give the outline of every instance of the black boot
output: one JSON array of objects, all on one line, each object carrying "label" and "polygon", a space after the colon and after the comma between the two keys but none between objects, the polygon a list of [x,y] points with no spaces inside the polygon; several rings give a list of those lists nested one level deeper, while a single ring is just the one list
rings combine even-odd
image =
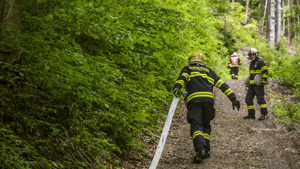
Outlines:
[{"label": "black boot", "polygon": [[244,117],[242,118],[244,119],[255,119],[255,116],[248,115]]},{"label": "black boot", "polygon": [[193,163],[196,163],[200,164],[205,157],[206,159],[206,152],[203,148],[203,150],[197,151],[193,161]]},{"label": "black boot", "polygon": [[210,156],[210,151],[208,150],[204,151],[206,152],[206,158],[209,158]]},{"label": "black boot", "polygon": [[267,115],[265,115],[261,114],[261,117],[257,119],[260,120],[266,120],[268,118]]}]

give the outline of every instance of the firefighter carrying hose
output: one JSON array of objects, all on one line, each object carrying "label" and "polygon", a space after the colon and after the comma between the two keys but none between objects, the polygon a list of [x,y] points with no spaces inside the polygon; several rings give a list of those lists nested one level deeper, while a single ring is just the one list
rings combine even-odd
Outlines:
[{"label": "firefighter carrying hose", "polygon": [[228,68],[230,68],[230,72],[232,80],[233,79],[238,79],[239,65],[241,65],[241,62],[239,58],[237,53],[235,51],[231,56],[229,60],[228,66],[229,64]]},{"label": "firefighter carrying hose", "polygon": [[[248,111],[248,115],[242,118],[247,119],[255,119],[255,109],[253,100],[255,95],[256,96],[259,106],[260,104],[261,116],[258,120],[263,120],[267,119],[267,113],[268,113],[267,109],[267,105],[265,100],[264,97],[265,92],[264,91],[264,87],[268,82],[267,83],[268,72],[268,68],[264,62],[259,56],[259,52],[255,48],[251,48],[248,54],[251,60],[252,60],[249,67],[250,75],[250,85],[248,89],[245,101],[246,101]],[[255,76],[261,74],[262,74],[262,78],[258,86],[255,82]]]},{"label": "firefighter carrying hose", "polygon": [[240,107],[240,103],[239,101],[234,93],[227,84],[223,82],[221,78],[211,69],[207,67],[204,63],[204,58],[202,54],[198,52],[194,52],[189,59],[189,65],[184,67],[181,72],[173,88],[174,94],[177,98],[180,96],[182,87],[186,87],[185,88],[188,92],[185,98],[186,105],[188,110],[187,115],[187,120],[190,124],[190,134],[193,140],[194,148],[196,152],[196,157],[195,155],[193,163],[201,163],[203,159],[210,156],[210,140],[211,128],[210,121],[214,119],[215,115],[214,102],[213,88],[214,86],[222,90],[223,93],[226,94],[232,103],[233,109],[237,108],[238,111]]}]

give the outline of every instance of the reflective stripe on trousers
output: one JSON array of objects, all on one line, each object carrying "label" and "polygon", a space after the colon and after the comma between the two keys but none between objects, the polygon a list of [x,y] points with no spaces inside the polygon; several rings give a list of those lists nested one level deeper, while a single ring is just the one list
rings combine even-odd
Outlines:
[{"label": "reflective stripe on trousers", "polygon": [[264,86],[259,86],[253,85],[255,86],[252,86],[248,89],[245,101],[246,101],[248,112],[249,115],[255,115],[255,111],[254,102],[253,100],[255,96],[256,96],[258,104],[260,105],[261,113],[262,114],[266,115],[267,113],[267,105],[264,96]]},{"label": "reflective stripe on trousers", "polygon": [[199,151],[204,148],[206,148],[210,151],[210,140],[211,128],[210,121],[213,114],[215,110],[212,104],[208,102],[192,102],[187,105],[188,111],[187,115],[187,119],[190,124],[190,134],[193,140],[193,143],[195,151]]}]

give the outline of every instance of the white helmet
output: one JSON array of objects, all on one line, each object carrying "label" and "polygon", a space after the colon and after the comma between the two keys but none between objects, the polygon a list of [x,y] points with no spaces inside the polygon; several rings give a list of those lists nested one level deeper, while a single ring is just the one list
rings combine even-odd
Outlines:
[{"label": "white helmet", "polygon": [[237,56],[238,55],[235,51],[231,56]]}]

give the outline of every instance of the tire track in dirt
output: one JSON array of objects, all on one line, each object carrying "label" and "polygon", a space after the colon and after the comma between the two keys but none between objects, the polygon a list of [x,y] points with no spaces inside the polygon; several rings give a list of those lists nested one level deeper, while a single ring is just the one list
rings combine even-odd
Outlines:
[{"label": "tire track in dirt", "polygon": [[[256,115],[256,120],[245,120],[241,118],[247,114],[247,107],[245,101],[246,90],[243,80],[228,80],[226,82],[237,95],[241,103],[241,107],[240,111],[232,110],[232,105],[228,98],[218,89],[214,89],[215,98],[216,118],[212,121],[211,146],[211,157],[204,160],[202,164],[193,164],[192,160],[194,153],[192,142],[189,133],[189,125],[186,119],[186,109],[183,101],[181,100],[174,116],[164,150],[157,168],[160,169],[172,169],[221,168],[240,168],[248,168],[291,169],[300,168],[300,156],[298,136],[296,138],[291,136],[287,129],[278,123],[278,120],[274,118],[273,114],[269,112],[269,119],[264,121],[258,121],[257,119],[260,115],[259,107],[255,97]],[[144,163],[142,168],[149,168],[151,161]],[[270,101],[266,98],[268,107]],[[157,144],[151,149],[155,150]]]}]

